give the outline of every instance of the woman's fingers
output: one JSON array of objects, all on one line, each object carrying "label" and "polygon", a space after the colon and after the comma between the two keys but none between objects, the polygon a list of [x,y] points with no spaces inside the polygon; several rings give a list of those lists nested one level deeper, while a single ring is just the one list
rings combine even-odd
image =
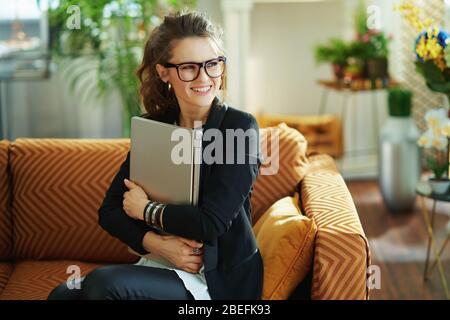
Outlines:
[{"label": "woman's fingers", "polygon": [[183,270],[184,270],[191,273],[198,273],[201,268],[202,264],[193,263],[189,263],[184,265]]},{"label": "woman's fingers", "polygon": [[179,239],[187,245],[192,248],[199,248],[203,247],[203,243],[195,241],[195,240],[186,239],[186,238],[179,237]]},{"label": "woman's fingers", "polygon": [[203,255],[203,248],[198,248],[196,247],[194,248],[187,245],[185,245],[182,250],[182,254],[186,256],[198,256]]},{"label": "woman's fingers", "polygon": [[127,179],[124,179],[124,182],[128,189],[131,189],[137,187],[137,185],[133,182]]},{"label": "woman's fingers", "polygon": [[197,255],[192,255],[184,257],[183,262],[186,263],[191,263],[202,264],[203,262],[203,256]]}]

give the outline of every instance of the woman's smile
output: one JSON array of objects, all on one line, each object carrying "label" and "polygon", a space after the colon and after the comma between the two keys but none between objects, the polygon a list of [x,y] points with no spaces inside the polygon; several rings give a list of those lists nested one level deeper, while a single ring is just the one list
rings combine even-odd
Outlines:
[{"label": "woman's smile", "polygon": [[205,96],[209,94],[210,94],[212,86],[213,85],[204,85],[202,86],[197,86],[191,87],[191,90],[197,95],[201,96]]}]

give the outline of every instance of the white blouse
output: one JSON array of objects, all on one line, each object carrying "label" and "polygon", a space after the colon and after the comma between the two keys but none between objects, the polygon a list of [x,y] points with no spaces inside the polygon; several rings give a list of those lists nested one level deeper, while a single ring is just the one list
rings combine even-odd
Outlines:
[{"label": "white blouse", "polygon": [[172,264],[168,261],[162,258],[163,257],[156,256],[150,253],[142,257],[135,265],[145,266],[165,269],[174,270],[183,282],[185,287],[189,290],[196,300],[211,300],[208,289],[204,273],[204,267],[203,265],[198,274],[194,274],[178,269]]}]

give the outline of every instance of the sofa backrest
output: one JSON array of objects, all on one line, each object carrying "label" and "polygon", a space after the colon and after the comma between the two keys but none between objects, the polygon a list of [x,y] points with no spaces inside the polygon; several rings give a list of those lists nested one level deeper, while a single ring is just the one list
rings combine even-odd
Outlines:
[{"label": "sofa backrest", "polygon": [[105,193],[120,165],[124,160],[129,147],[129,141],[124,139],[118,140],[95,140],[85,139],[81,140],[61,139],[18,139],[11,145],[10,154],[13,199],[12,208],[14,223],[14,255],[16,259],[73,259],[87,261],[110,262],[128,262],[135,261],[137,257],[129,254],[125,245],[107,234],[99,225],[97,211],[101,204]]},{"label": "sofa backrest", "polygon": [[8,178],[9,180],[8,171],[8,154],[9,142],[3,139],[0,143],[0,261],[6,261],[10,260],[12,251],[12,219],[8,204],[9,200],[9,192],[8,185],[9,185]]},{"label": "sofa backrest", "polygon": [[[108,235],[98,224],[98,211],[106,191],[125,157],[130,145],[129,139],[17,139],[10,147],[9,159],[11,175],[13,227],[3,222],[5,230],[14,230],[14,256],[18,259],[76,259],[85,261],[108,262],[128,262],[137,259],[128,253],[124,244]],[[286,196],[294,194],[297,185],[307,171],[308,161],[306,154],[306,140],[297,130],[290,128],[284,123],[274,127],[260,129],[260,138],[261,144],[269,143],[267,148],[262,148],[264,158],[272,158],[270,141],[275,132],[279,134],[279,157],[278,170],[275,175],[259,175],[255,184],[252,196],[253,224],[276,201]]]}]

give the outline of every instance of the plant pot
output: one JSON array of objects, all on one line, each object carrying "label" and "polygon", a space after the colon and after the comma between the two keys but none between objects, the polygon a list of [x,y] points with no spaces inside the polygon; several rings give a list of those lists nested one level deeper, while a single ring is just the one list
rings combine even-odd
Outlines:
[{"label": "plant pot", "polygon": [[368,78],[372,79],[383,78],[381,79],[388,78],[388,62],[387,58],[372,58],[374,59],[369,59],[366,61],[367,67],[367,74]]},{"label": "plant pot", "polygon": [[450,184],[450,180],[445,178],[444,179],[440,179],[430,178],[429,181],[429,183],[433,192],[436,194],[445,194],[449,188]]},{"label": "plant pot", "polygon": [[342,65],[334,63],[332,66],[333,72],[335,77],[338,81],[343,79],[344,77],[344,71],[345,67]]}]

